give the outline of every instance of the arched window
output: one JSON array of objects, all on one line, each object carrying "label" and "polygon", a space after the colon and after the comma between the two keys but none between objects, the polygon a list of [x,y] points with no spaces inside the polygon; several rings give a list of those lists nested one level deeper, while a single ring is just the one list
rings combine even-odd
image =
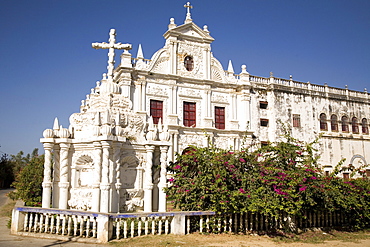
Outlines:
[{"label": "arched window", "polygon": [[343,116],[341,120],[342,128],[342,132],[349,132],[349,128],[348,117],[344,116]]},{"label": "arched window", "polygon": [[321,115],[320,113],[320,130],[325,130],[326,132],[327,128],[327,121],[326,114],[322,113]]},{"label": "arched window", "polygon": [[339,128],[338,130],[338,119],[336,115],[332,115],[331,118],[331,131],[338,132]]},{"label": "arched window", "polygon": [[192,57],[190,56],[186,56],[184,60],[184,65],[187,71],[192,71],[194,66],[194,62]]},{"label": "arched window", "polygon": [[359,132],[359,126],[358,121],[356,117],[353,117],[352,120],[352,133],[354,133],[358,134]]},{"label": "arched window", "polygon": [[369,135],[369,132],[367,120],[368,119],[364,118],[362,120],[362,133],[367,135],[368,133]]}]

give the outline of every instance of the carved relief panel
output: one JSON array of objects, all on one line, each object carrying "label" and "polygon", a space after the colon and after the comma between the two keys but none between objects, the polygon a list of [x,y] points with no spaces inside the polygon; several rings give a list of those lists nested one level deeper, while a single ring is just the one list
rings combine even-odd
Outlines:
[{"label": "carved relief panel", "polygon": [[204,78],[203,65],[203,52],[204,48],[196,43],[188,41],[180,41],[178,44],[177,59],[178,67],[177,65],[178,71],[178,75],[183,76],[191,77],[201,79],[199,78]]}]

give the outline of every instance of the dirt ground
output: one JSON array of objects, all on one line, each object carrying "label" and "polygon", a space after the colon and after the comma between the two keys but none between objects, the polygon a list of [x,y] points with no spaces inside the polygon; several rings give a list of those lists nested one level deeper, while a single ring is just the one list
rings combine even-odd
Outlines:
[{"label": "dirt ground", "polygon": [[349,237],[347,239],[324,241],[318,241],[322,243],[285,242],[265,236],[228,235],[227,234],[213,235],[208,235],[190,234],[192,235],[180,236],[169,235],[163,236],[145,236],[132,239],[125,239],[113,242],[112,244],[116,246],[168,246],[219,246],[223,247],[227,246],[236,247],[271,247],[275,246],[288,247],[298,246],[305,247],[318,247],[322,246],[329,247],[365,247],[370,246],[370,239],[358,239]]}]

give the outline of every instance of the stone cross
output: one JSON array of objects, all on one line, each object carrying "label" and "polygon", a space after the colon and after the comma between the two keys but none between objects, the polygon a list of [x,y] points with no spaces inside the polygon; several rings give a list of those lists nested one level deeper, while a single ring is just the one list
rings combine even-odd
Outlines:
[{"label": "stone cross", "polygon": [[187,13],[185,21],[185,23],[188,23],[192,21],[191,16],[190,9],[191,9],[194,7],[190,5],[190,2],[187,2],[187,4],[183,6],[186,8],[187,8]]},{"label": "stone cross", "polygon": [[92,43],[92,47],[96,49],[109,49],[108,56],[108,64],[107,68],[108,72],[107,71],[108,80],[113,80],[113,73],[115,61],[114,60],[115,53],[115,49],[121,50],[122,49],[129,50],[132,48],[131,44],[127,44],[115,43],[116,41],[115,37],[116,33],[115,29],[111,29],[109,35],[109,43],[104,42],[100,43]]}]

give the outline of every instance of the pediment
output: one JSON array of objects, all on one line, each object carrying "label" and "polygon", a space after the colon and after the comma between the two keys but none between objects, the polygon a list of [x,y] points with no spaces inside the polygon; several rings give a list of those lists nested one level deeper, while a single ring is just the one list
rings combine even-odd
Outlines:
[{"label": "pediment", "polygon": [[171,29],[167,31],[164,35],[166,39],[172,36],[187,40],[187,39],[192,40],[197,40],[200,42],[210,43],[215,40],[214,39],[214,38],[210,36],[208,31],[205,31],[198,26],[192,22]]}]

